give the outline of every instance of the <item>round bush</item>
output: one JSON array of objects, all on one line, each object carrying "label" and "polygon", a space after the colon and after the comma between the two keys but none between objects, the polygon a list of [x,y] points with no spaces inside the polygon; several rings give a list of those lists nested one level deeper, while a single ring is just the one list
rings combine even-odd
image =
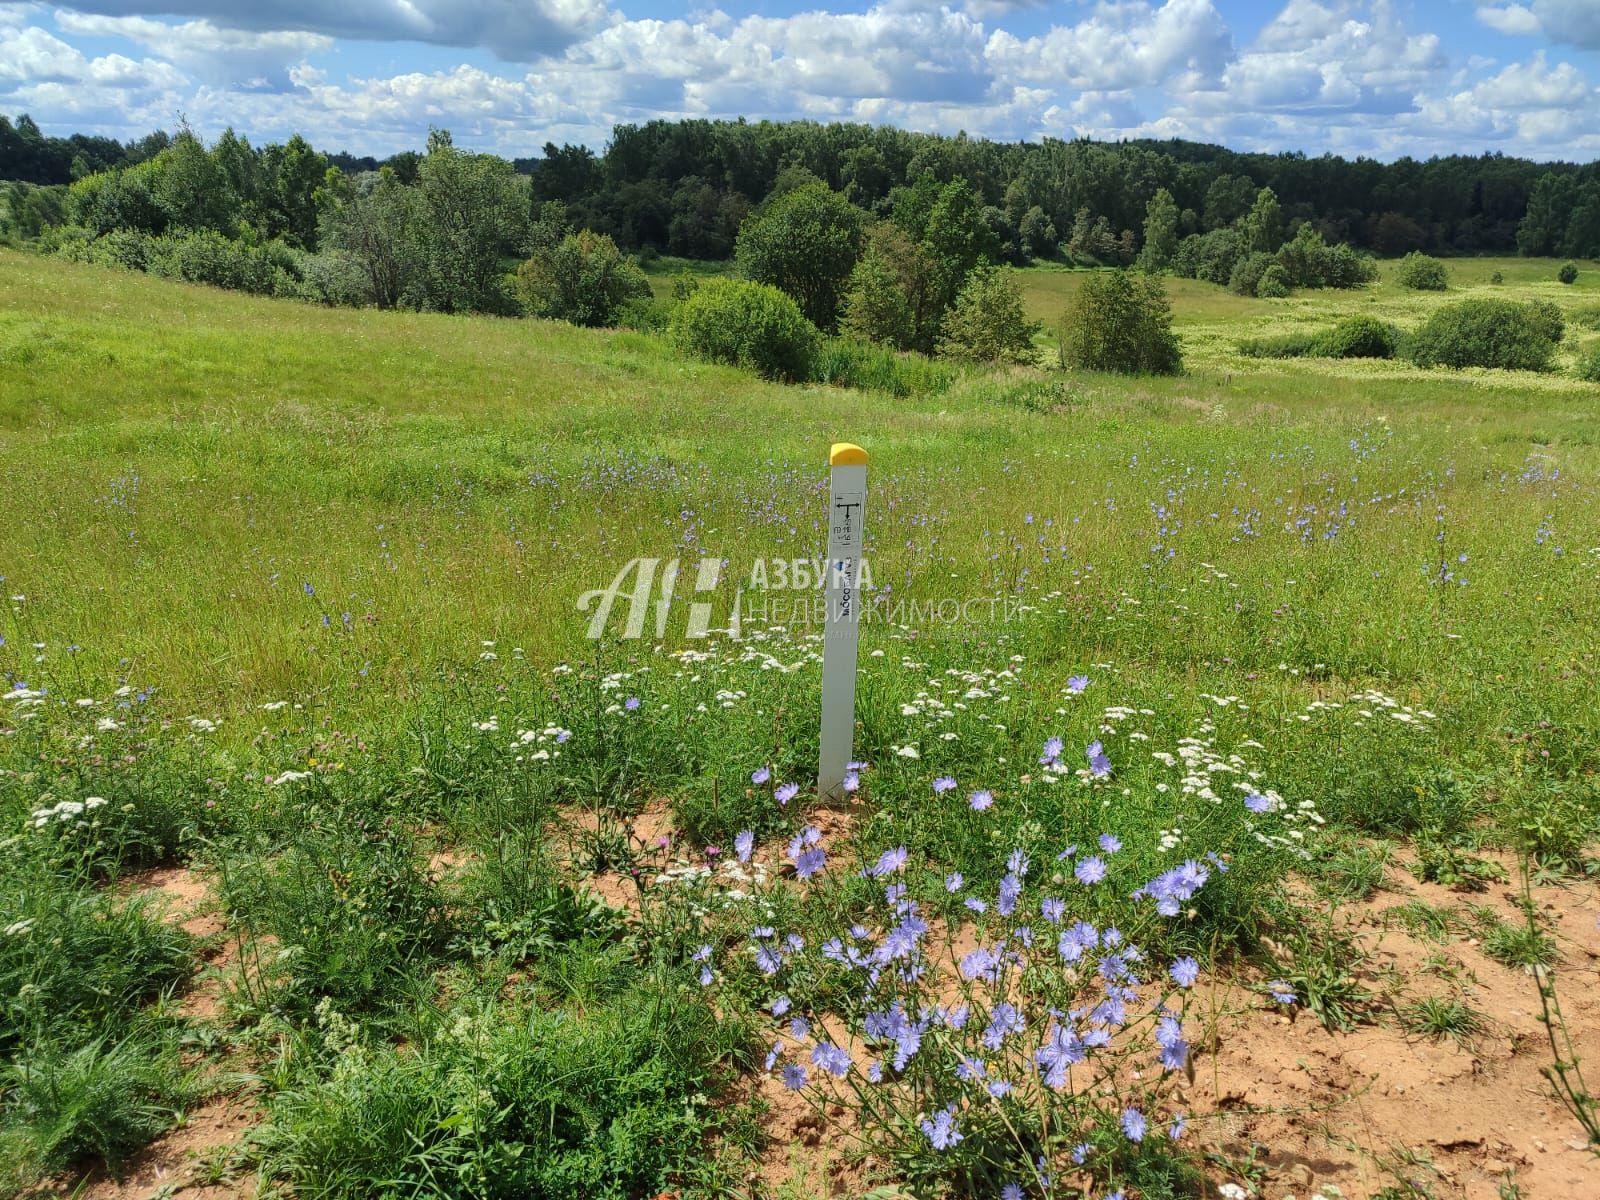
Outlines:
[{"label": "round bush", "polygon": [[1560,269],[1558,273],[1558,279],[1562,284],[1569,285],[1575,283],[1578,277],[1578,266],[1572,262],[1567,262]]},{"label": "round bush", "polygon": [[1474,299],[1447,305],[1435,311],[1408,342],[1407,354],[1418,366],[1481,367],[1540,371],[1548,368],[1555,350],[1546,315],[1535,312],[1533,306],[1495,299]]},{"label": "round bush", "polygon": [[1282,265],[1273,262],[1262,274],[1257,283],[1255,295],[1259,298],[1285,298],[1291,294],[1291,285],[1288,273]]},{"label": "round bush", "polygon": [[1576,375],[1581,379],[1592,383],[1600,383],[1600,343],[1596,343],[1580,355],[1575,370]]},{"label": "round bush", "polygon": [[1259,283],[1268,270],[1277,265],[1273,256],[1263,252],[1255,252],[1242,257],[1235,264],[1229,277],[1229,289],[1237,294],[1247,296],[1259,296]]},{"label": "round bush", "polygon": [[1448,273],[1444,264],[1437,259],[1414,250],[1401,259],[1396,272],[1396,280],[1401,286],[1414,290],[1443,291],[1448,287]]},{"label": "round bush", "polygon": [[1531,319],[1544,335],[1554,344],[1560,344],[1565,334],[1565,319],[1562,310],[1553,301],[1531,301],[1526,304]]},{"label": "round bush", "polygon": [[743,221],[738,230],[735,255],[742,273],[755,280],[774,285],[795,298],[805,317],[824,328],[833,328],[848,281],[861,250],[862,212],[825,184],[815,180],[770,198]]},{"label": "round bush", "polygon": [[794,300],[774,286],[742,280],[713,278],[698,288],[676,308],[672,323],[673,340],[683,351],[708,360],[747,367],[768,378],[792,381],[807,378],[818,341],[818,330],[803,315]]},{"label": "round bush", "polygon": [[1313,356],[1335,358],[1365,358],[1388,359],[1394,357],[1399,343],[1399,332],[1392,326],[1372,316],[1358,315],[1341,320],[1336,326],[1317,337],[1311,349]]},{"label": "round bush", "polygon": [[517,286],[524,308],[533,315],[588,326],[614,325],[625,304],[650,298],[650,287],[642,270],[620,251],[610,236],[583,229],[550,246],[541,247],[517,270]]},{"label": "round bush", "polygon": [[1497,270],[1491,274],[1489,281],[1491,285],[1500,285],[1504,283],[1504,276],[1501,271]]}]

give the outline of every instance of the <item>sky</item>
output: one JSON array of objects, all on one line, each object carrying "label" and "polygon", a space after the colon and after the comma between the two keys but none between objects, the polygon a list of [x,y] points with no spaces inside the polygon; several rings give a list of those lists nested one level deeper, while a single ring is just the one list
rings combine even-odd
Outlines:
[{"label": "sky", "polygon": [[0,1],[0,113],[30,113],[48,133],[94,132],[126,139],[185,120],[208,139],[229,125],[259,144],[302,132],[320,149],[382,155],[422,145],[430,126],[449,128],[459,146],[533,157],[547,140],[603,147],[613,124],[666,116],[844,120],[1002,139],[1184,137],[1243,149],[1395,157],[1494,151],[1540,159],[1600,159],[1600,0],[946,0],[781,0],[777,3],[674,8],[651,0],[83,0],[72,6]]}]

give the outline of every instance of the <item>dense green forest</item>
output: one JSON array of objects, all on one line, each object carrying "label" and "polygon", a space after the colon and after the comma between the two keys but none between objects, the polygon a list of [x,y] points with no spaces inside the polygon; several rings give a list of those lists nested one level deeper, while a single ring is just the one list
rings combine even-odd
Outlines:
[{"label": "dense green forest", "polygon": [[[689,120],[618,126],[602,155],[582,146],[545,144],[541,156],[514,159],[513,169],[530,178],[534,201],[562,200],[578,225],[608,234],[621,246],[699,258],[727,258],[742,215],[772,192],[786,168],[803,168],[869,211],[885,213],[892,190],[928,174],[941,183],[964,178],[976,188],[998,242],[1016,256],[1049,252],[1061,240],[1130,258],[1138,251],[1147,205],[1164,188],[1177,204],[1180,236],[1227,227],[1245,214],[1262,186],[1272,188],[1290,225],[1311,221],[1327,239],[1390,255],[1421,249],[1446,253],[1522,253],[1589,257],[1600,253],[1600,167],[1486,155],[1383,162],[1326,155],[1237,153],[1221,147],[1181,141],[1000,143],[961,135],[948,137],[866,125]],[[125,145],[100,136],[45,137],[31,118],[0,119],[0,180],[63,185],[98,171],[135,166],[167,147],[173,139],[161,131]],[[403,183],[413,182],[422,155],[406,151],[386,160],[342,154],[323,156],[325,163],[351,175],[389,164]]]}]

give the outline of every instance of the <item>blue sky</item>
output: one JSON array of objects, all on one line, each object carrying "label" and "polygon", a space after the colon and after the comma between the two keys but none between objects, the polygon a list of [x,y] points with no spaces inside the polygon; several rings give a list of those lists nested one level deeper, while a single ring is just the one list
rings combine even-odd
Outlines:
[{"label": "blue sky", "polygon": [[48,132],[92,131],[128,138],[184,117],[207,137],[230,125],[259,142],[303,131],[320,147],[382,154],[421,144],[430,125],[449,127],[461,145],[529,156],[548,140],[603,144],[613,123],[662,116],[736,116],[861,121],[1001,138],[1182,136],[1253,149],[1398,156],[1493,151],[1542,158],[1600,159],[1600,0],[978,0],[853,2],[842,0],[678,7],[638,0],[84,0],[71,7],[0,0],[0,112],[30,112]]}]

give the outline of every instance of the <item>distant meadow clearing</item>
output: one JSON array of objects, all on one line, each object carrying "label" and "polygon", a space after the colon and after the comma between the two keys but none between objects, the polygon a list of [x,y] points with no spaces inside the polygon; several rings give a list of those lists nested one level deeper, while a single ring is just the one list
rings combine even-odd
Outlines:
[{"label": "distant meadow clearing", "polygon": [[[262,1195],[1106,1196],[1279,1195],[1481,1195],[1520,1179],[1539,1200],[1600,1189],[1581,1127],[1538,1073],[1552,1058],[1533,970],[1556,980],[1576,1045],[1600,1054],[1593,846],[1600,815],[1600,390],[1567,370],[1600,335],[1600,267],[1563,287],[1550,260],[1450,260],[1450,292],[1374,288],[1258,301],[1190,280],[1169,282],[1186,374],[1134,380],[1055,369],[1053,327],[1084,272],[1029,269],[1023,290],[1047,366],[962,371],[942,393],[912,397],[762,380],[677,356],[663,337],[537,321],[313,308],[0,251],[0,665],[1,981],[6,985],[0,1187],[76,1180],[89,1163],[174,1167]],[[874,589],[862,639],[853,799],[829,809],[813,797],[819,643],[775,580],[823,553],[827,445],[846,438],[870,451],[866,536]],[[1568,319],[1555,373],[1425,371],[1394,361],[1246,359],[1238,341],[1368,312],[1410,328],[1434,305],[1480,293],[1556,301]],[[681,563],[673,604],[625,640],[626,595],[597,641],[580,602],[640,558]],[[223,1111],[235,1125],[180,1152],[172,1140]],[[686,637],[693,602],[711,604],[713,635]],[[713,588],[690,587],[706,558],[722,562]],[[740,638],[722,633],[742,588]],[[62,1123],[68,1095],[95,1118]]]}]

